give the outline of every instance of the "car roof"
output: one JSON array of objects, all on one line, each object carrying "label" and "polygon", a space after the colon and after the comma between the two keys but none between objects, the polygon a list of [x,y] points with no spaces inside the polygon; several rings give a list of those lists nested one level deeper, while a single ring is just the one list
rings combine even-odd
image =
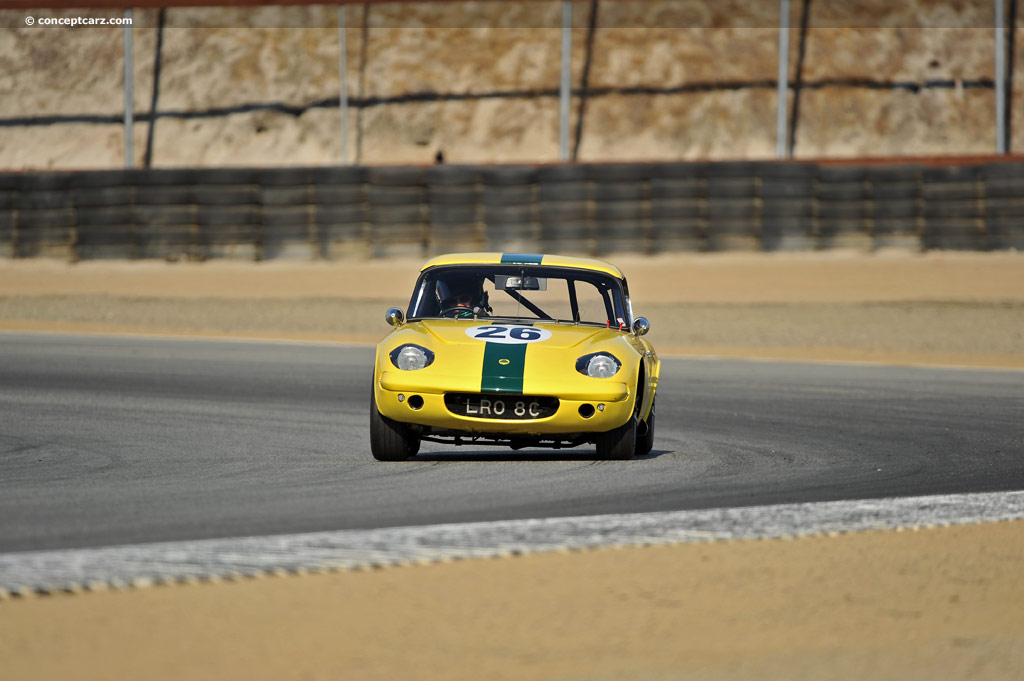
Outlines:
[{"label": "car roof", "polygon": [[421,269],[421,272],[433,267],[452,265],[508,264],[540,265],[547,267],[560,267],[580,269],[601,272],[611,275],[619,279],[625,279],[622,273],[615,265],[596,259],[556,255],[491,252],[475,252],[473,253],[456,253],[437,256],[426,262]]}]

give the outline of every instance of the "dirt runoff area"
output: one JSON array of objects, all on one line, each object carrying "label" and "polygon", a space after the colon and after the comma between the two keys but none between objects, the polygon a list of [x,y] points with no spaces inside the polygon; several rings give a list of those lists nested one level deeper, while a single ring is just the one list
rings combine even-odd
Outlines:
[{"label": "dirt runoff area", "polygon": [[1020,680],[1024,671],[1024,584],[1024,521],[895,533],[870,532],[838,536],[554,553],[367,571],[264,578],[236,582],[30,598],[0,603],[0,653],[6,679],[136,680],[417,680],[421,681],[542,680],[604,681],[690,679],[725,680]]},{"label": "dirt runoff area", "polygon": [[[662,354],[1003,367],[1024,367],[1024,256],[1014,253],[863,253],[834,251],[820,253],[687,255],[610,258],[628,275],[635,312],[651,319],[651,340]],[[0,330],[150,333],[364,342],[376,342],[387,333],[383,311],[390,306],[406,307],[422,259],[330,262],[277,261],[262,263],[211,261],[205,263],[0,261]]]},{"label": "dirt runoff area", "polygon": [[[842,536],[593,550],[384,569],[18,599],[0,602],[0,660],[11,679],[243,679],[598,680],[730,679],[845,680],[1024,679],[1024,521],[902,532],[866,532]],[[1016,254],[824,254],[612,258],[627,273],[637,312],[650,317],[655,345],[663,353],[1024,368],[1024,257]],[[372,342],[386,334],[383,308],[407,302],[419,261],[331,263],[78,263],[0,260],[0,330],[118,332],[309,339]]]}]

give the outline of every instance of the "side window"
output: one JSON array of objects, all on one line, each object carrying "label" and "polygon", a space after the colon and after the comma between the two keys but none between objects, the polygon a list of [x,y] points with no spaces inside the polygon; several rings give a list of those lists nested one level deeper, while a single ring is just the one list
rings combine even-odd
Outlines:
[{"label": "side window", "polygon": [[575,280],[575,287],[581,322],[594,322],[604,325],[609,320],[605,303],[605,297],[601,290],[594,284],[583,280]]},{"label": "side window", "polygon": [[607,292],[614,310],[615,319],[612,321],[614,326],[620,323],[628,326],[629,320],[629,316],[626,311],[623,304],[622,296],[617,288],[610,287]]},{"label": "side window", "polygon": [[407,317],[428,317],[438,315],[438,307],[434,293],[433,294],[435,282],[432,277],[428,276],[422,279],[420,285],[414,292],[407,315]]}]

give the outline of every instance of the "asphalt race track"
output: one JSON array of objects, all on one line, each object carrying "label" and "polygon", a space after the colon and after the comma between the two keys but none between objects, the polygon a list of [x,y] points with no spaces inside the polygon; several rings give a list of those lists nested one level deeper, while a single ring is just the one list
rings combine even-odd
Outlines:
[{"label": "asphalt race track", "polygon": [[799,502],[1024,489],[1024,372],[664,358],[658,402],[657,437],[652,455],[627,462],[597,462],[591,449],[519,451],[425,444],[419,456],[406,463],[379,463],[369,455],[367,414],[373,349],[356,346],[132,337],[0,333],[0,553],[163,541],[496,520],[730,507]]}]

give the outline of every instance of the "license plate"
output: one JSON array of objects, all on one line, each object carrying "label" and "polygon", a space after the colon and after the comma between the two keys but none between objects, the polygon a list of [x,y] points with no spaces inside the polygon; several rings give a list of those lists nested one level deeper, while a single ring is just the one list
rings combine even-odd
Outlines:
[{"label": "license plate", "polygon": [[466,394],[456,395],[448,394],[445,400],[449,410],[459,415],[480,418],[525,420],[544,418],[554,414],[557,410],[558,402],[556,398],[523,396],[476,395]]}]

